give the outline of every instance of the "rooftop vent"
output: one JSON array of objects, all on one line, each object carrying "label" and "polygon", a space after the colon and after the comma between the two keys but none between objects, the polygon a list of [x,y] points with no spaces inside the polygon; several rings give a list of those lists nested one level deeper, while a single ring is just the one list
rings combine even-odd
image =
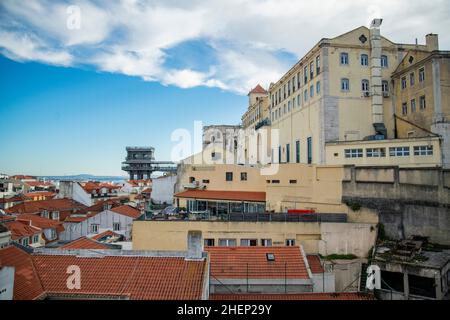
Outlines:
[{"label": "rooftop vent", "polygon": [[266,255],[267,261],[275,261],[275,255],[272,253],[267,253]]}]

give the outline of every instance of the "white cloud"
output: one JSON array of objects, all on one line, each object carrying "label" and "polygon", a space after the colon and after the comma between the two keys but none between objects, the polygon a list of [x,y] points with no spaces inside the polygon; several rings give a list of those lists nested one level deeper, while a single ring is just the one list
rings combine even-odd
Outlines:
[{"label": "white cloud", "polygon": [[[258,82],[266,86],[271,82],[275,81],[290,67],[289,63],[276,54],[281,51],[300,57],[322,38],[336,36],[361,25],[367,25],[371,18],[381,15],[385,22],[382,29],[384,35],[396,42],[413,42],[416,37],[422,42],[426,33],[433,32],[440,34],[441,48],[450,48],[450,20],[447,0],[431,0],[427,2],[413,2],[406,0],[388,0],[350,1],[326,0],[318,2],[283,0],[218,0],[214,1],[146,0],[90,1],[86,0],[58,1],[45,0],[20,2],[13,0],[2,0],[0,7],[5,13],[0,19],[0,46],[4,54],[13,59],[24,60],[35,60],[47,63],[66,65],[89,64],[102,71],[118,73],[186,88],[197,86],[209,86],[240,93],[245,93]],[[166,58],[165,51],[189,40],[201,40],[212,44],[216,63],[204,67],[207,72],[188,66],[176,68],[165,65]],[[78,5],[81,11],[81,29],[69,30],[66,26],[68,5]]]},{"label": "white cloud", "polygon": [[6,56],[12,59],[22,61],[38,61],[54,65],[69,66],[72,62],[72,57],[68,52],[48,49],[42,42],[27,34],[16,34],[18,33],[0,31],[0,51]]}]

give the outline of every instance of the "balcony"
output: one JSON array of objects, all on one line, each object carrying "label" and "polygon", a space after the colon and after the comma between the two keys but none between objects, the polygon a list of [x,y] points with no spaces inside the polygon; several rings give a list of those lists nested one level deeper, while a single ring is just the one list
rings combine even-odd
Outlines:
[{"label": "balcony", "polygon": [[266,126],[270,126],[270,120],[267,118],[265,118],[265,119],[259,122],[255,125],[255,130],[257,130],[261,128],[262,127]]}]

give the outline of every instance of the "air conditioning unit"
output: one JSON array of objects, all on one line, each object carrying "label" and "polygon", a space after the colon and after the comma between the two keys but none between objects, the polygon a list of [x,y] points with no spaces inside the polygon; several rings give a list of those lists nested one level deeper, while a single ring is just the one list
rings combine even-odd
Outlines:
[{"label": "air conditioning unit", "polygon": [[390,96],[389,92],[383,92],[383,97],[387,98],[388,97]]}]

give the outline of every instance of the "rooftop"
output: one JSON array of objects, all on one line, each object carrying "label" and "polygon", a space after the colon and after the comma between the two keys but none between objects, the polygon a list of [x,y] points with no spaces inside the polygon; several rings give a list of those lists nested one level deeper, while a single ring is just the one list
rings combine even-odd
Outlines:
[{"label": "rooftop", "polygon": [[323,273],[324,271],[324,270],[321,263],[320,258],[318,255],[307,255],[307,257],[308,263],[312,273]]},{"label": "rooftop", "polygon": [[15,221],[11,221],[9,222],[5,222],[4,224],[8,229],[11,233],[11,238],[12,240],[16,240],[20,239],[24,237],[30,237],[34,235],[42,233],[42,232],[39,228],[33,227],[28,224],[24,222]]},{"label": "rooftop", "polygon": [[78,239],[68,243],[60,247],[60,249],[70,250],[71,249],[111,249],[111,246],[98,242],[95,240],[85,237],[80,237]]},{"label": "rooftop", "polygon": [[116,207],[110,210],[116,213],[136,219],[141,216],[141,211],[135,208],[128,205],[121,205],[123,206]]},{"label": "rooftop", "polygon": [[[137,300],[200,300],[203,296],[206,265],[206,259],[193,261],[186,260],[184,256],[169,255],[162,252],[155,252],[151,254],[143,252],[130,252],[118,250],[96,250],[97,255],[89,250],[56,250],[48,249],[38,250],[32,253],[28,253],[14,246],[10,246],[0,250],[0,259],[3,265],[16,267],[14,294],[14,299],[35,299],[43,296],[76,298],[89,297],[121,298]],[[80,290],[72,290],[67,287],[67,267],[72,265],[79,266],[83,276]]]},{"label": "rooftop", "polygon": [[300,279],[309,279],[309,277],[303,257],[299,247],[206,247],[205,249],[210,255],[210,271],[212,276],[218,278],[264,278],[277,279],[281,278]]}]

